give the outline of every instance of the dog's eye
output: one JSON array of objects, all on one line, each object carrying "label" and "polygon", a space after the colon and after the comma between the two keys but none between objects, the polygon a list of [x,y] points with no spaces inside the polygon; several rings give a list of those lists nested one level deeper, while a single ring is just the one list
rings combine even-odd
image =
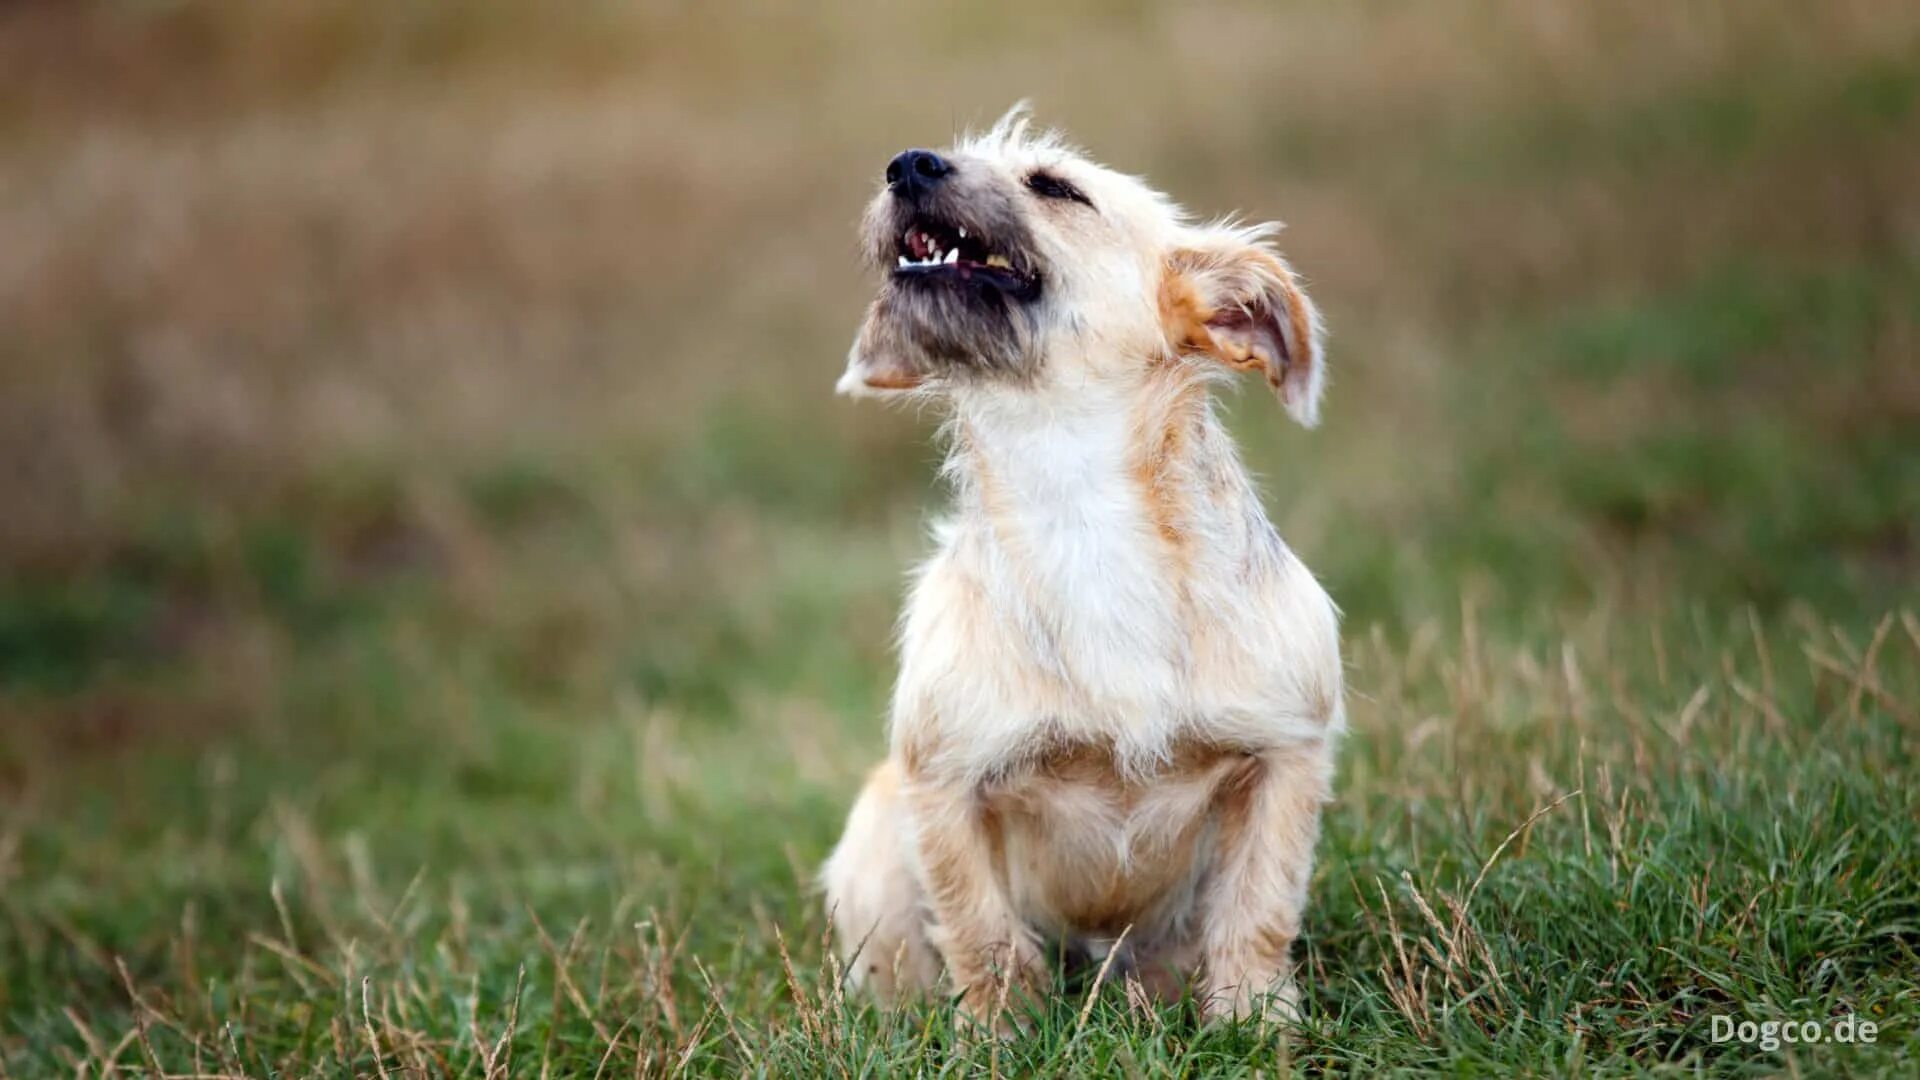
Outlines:
[{"label": "dog's eye", "polygon": [[1084,193],[1066,181],[1044,172],[1036,172],[1029,175],[1026,182],[1028,189],[1045,198],[1075,201],[1091,207],[1092,203]]}]

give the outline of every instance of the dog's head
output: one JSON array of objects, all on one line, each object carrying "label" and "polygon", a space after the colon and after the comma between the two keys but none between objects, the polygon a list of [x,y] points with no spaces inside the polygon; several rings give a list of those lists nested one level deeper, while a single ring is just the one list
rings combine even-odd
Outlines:
[{"label": "dog's head", "polygon": [[893,158],[864,220],[864,248],[885,280],[858,334],[838,389],[849,394],[941,393],[988,385],[1042,389],[1144,378],[1173,364],[1213,364],[1262,374],[1298,421],[1315,424],[1324,376],[1319,318],[1290,268],[1269,243],[1277,226],[1201,225],[1144,183],[1095,164],[1051,133],[1033,133],[1018,106],[990,130],[942,152],[911,149]]}]

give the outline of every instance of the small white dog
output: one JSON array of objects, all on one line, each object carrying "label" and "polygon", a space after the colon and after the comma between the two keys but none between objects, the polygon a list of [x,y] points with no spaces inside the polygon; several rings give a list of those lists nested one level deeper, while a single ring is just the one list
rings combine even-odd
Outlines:
[{"label": "small white dog", "polygon": [[946,412],[954,515],[937,529],[938,551],[920,570],[902,621],[889,758],[872,773],[822,876],[849,973],[884,1001],[934,985],[944,964],[966,1017],[1008,1031],[1002,994],[1044,992],[1058,955],[1100,962],[1164,1000],[1193,983],[1208,1015],[1294,1015],[1291,945],[1298,933],[1344,705],[1335,606],[1273,529],[1208,395],[1224,371],[1260,372],[1295,419],[1313,425],[1324,380],[1319,318],[1285,261],[1268,245],[1274,226],[1200,225],[1142,182],[1098,166],[1051,135],[1032,132],[1018,107],[991,130],[942,153],[911,149],[894,159],[864,221],[865,249],[887,278],[858,335],[840,391],[938,401]]}]

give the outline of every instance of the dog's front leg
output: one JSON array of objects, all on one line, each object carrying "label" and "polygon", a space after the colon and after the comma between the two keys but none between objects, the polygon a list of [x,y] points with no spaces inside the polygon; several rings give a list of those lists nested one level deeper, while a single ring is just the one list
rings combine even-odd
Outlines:
[{"label": "dog's front leg", "polygon": [[934,918],[930,934],[960,995],[959,1007],[963,1021],[991,1025],[997,1033],[1010,1034],[1013,1025],[1001,1005],[1017,1008],[1023,994],[1035,993],[1046,975],[1035,936],[1018,917],[1007,894],[997,854],[1001,849],[1000,824],[968,784],[921,776],[910,779],[908,789],[915,825],[916,848],[926,896]]},{"label": "dog's front leg", "polygon": [[1266,752],[1253,761],[1248,773],[1221,792],[1215,872],[1204,895],[1205,957],[1204,1011],[1210,1017],[1262,1015],[1271,1019],[1296,1019],[1299,1000],[1289,952],[1301,926],[1322,806],[1330,790],[1331,745],[1317,745]]}]

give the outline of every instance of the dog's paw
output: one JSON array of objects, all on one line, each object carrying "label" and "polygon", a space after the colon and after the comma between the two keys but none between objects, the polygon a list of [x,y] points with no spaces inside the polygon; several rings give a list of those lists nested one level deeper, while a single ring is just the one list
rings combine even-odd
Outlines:
[{"label": "dog's paw", "polygon": [[955,1011],[954,1032],[958,1043],[964,1047],[980,1044],[996,1039],[1005,1042],[1014,1040],[1025,1034],[1031,1024],[1023,1011],[1010,1007],[987,1006],[984,1010],[976,1010],[963,999]]},{"label": "dog's paw", "polygon": [[989,1034],[1004,1039],[1015,1038],[1029,1028],[1031,1012],[1050,987],[1048,971],[1039,951],[1023,939],[1010,949],[999,952],[996,963],[987,971],[960,987],[956,1011],[956,1027],[963,1039],[977,1039]]},{"label": "dog's paw", "polygon": [[1246,980],[1234,985],[1211,990],[1204,995],[1202,1003],[1203,1016],[1209,1024],[1235,1021],[1258,1020],[1281,1026],[1296,1026],[1301,1022],[1300,994],[1298,986],[1292,975],[1288,973],[1265,985],[1253,980]]}]

